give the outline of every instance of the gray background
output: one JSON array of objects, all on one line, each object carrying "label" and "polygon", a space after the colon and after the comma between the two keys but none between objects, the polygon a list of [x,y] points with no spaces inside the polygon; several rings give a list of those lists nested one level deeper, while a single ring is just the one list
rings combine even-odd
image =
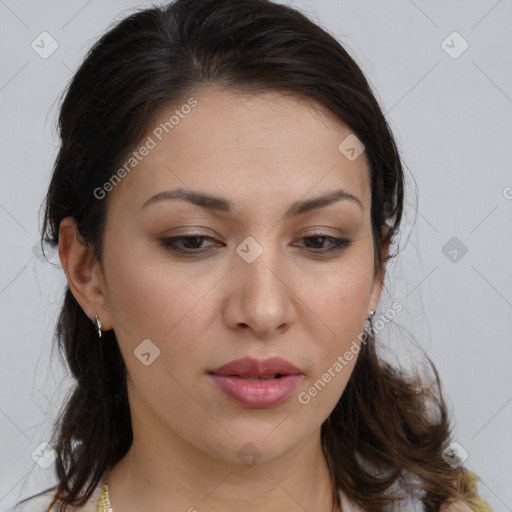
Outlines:
[{"label": "gray background", "polygon": [[[372,1],[306,0],[291,2],[336,36],[356,59],[370,81],[396,135],[408,176],[408,206],[398,261],[390,267],[378,314],[398,300],[405,308],[380,334],[383,344],[402,354],[418,351],[419,344],[438,366],[455,424],[455,440],[470,454],[465,464],[482,478],[478,489],[496,511],[512,510],[512,373],[510,369],[512,360],[512,180],[511,163],[512,78],[510,53],[512,49],[512,6],[510,1]],[[2,341],[0,415],[0,509],[6,509],[19,499],[54,483],[53,464],[44,470],[34,450],[49,438],[52,424],[71,382],[52,348],[52,334],[66,279],[55,255],[54,266],[42,261],[32,250],[39,237],[39,208],[44,197],[57,147],[55,124],[58,97],[88,49],[113,21],[148,3],[132,0],[45,0],[0,0],[1,73],[0,78],[1,139],[0,226],[2,241],[0,256],[0,335]],[[30,45],[45,30],[58,42],[58,49],[44,60]],[[469,47],[459,55],[465,40]],[[414,180],[419,194],[416,202]]]}]

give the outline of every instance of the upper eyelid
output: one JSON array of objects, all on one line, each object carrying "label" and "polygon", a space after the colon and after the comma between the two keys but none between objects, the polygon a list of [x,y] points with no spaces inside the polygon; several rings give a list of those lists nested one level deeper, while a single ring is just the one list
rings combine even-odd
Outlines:
[{"label": "upper eyelid", "polygon": [[[306,238],[319,237],[334,240],[334,247],[323,249],[316,251],[312,249],[313,252],[327,252],[349,246],[354,241],[346,236],[337,236],[322,232],[320,230],[304,234],[298,237],[298,240],[302,240]],[[217,240],[213,237],[208,235],[191,233],[185,233],[161,238],[160,240],[163,245],[167,245],[166,242],[178,243],[184,239],[193,238],[199,238],[209,241],[215,242]],[[188,252],[192,253],[197,252],[197,253],[201,252],[201,249],[178,249],[177,252]]]},{"label": "upper eyelid", "polygon": [[[208,234],[201,232],[196,233],[192,232],[178,233],[167,236],[164,236],[159,239],[163,240],[186,238],[191,238],[198,237],[212,240],[216,240],[219,235],[213,229],[213,235],[211,232]],[[345,235],[340,233],[336,234],[331,234],[322,230],[327,228],[312,228],[312,231],[308,231],[297,236],[299,239],[304,238],[315,236],[320,236],[328,238],[349,238]]]},{"label": "upper eyelid", "polygon": [[[168,237],[179,236],[198,236],[213,237],[213,238],[221,236],[215,229],[202,226],[182,226],[182,228],[173,229],[172,234]],[[340,227],[336,228],[331,226],[313,226],[300,230],[300,236],[310,236],[309,233],[320,233],[325,236],[344,236],[347,230]],[[335,230],[338,234],[332,234],[325,232],[331,230]],[[233,231],[229,228],[228,232],[232,235]],[[166,229],[166,233],[172,231]],[[181,229],[185,230],[182,234]],[[195,232],[196,228],[199,232]]]}]

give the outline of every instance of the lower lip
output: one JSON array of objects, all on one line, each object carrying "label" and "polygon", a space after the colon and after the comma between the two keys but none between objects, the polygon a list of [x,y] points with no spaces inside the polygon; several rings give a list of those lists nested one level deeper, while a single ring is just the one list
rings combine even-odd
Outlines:
[{"label": "lower lip", "polygon": [[278,378],[265,380],[251,381],[240,377],[232,376],[222,376],[214,374],[210,374],[210,376],[217,387],[227,398],[240,405],[252,408],[268,408],[276,406],[285,401],[292,393],[302,379],[303,375],[289,375]]}]

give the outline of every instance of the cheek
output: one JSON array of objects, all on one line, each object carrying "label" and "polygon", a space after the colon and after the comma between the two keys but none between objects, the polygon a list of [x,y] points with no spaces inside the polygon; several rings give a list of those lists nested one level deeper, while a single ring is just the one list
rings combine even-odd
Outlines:
[{"label": "cheek", "polygon": [[353,355],[353,360],[341,363],[343,356],[339,356],[341,360],[337,360],[338,354],[330,364],[318,369],[318,373],[306,380],[304,385],[297,395],[297,401],[303,409],[303,413],[310,417],[315,418],[315,423],[322,423],[330,414],[338,402],[346,387],[351,375],[356,361],[357,355]]},{"label": "cheek", "polygon": [[[197,363],[197,354],[203,351],[204,335],[213,312],[214,302],[214,284],[219,278],[216,273],[211,273],[207,276],[197,272],[193,274],[184,272],[183,267],[172,263],[169,259],[157,258],[150,259],[150,255],[134,250],[130,252],[123,251],[120,245],[109,256],[108,278],[109,288],[109,307],[121,351],[129,369],[137,372],[141,372],[141,365],[134,355],[144,340],[150,340],[151,344],[146,341],[146,345],[158,355],[153,370],[157,369],[161,372],[168,372],[178,377],[186,373],[184,369],[202,369]],[[158,378],[152,371],[153,378]]]},{"label": "cheek", "polygon": [[344,311],[337,307],[338,319],[332,319],[331,325],[336,335],[318,341],[312,355],[314,364],[298,394],[297,399],[299,403],[306,407],[305,413],[325,420],[332,411],[342,395],[353,371],[360,352],[362,335],[364,327],[364,323],[356,321],[350,316],[344,317]]},{"label": "cheek", "polygon": [[107,272],[109,309],[113,317],[113,321],[122,332],[130,334],[134,339],[155,337],[160,338],[167,332],[184,316],[192,301],[196,300],[195,287],[188,286],[182,272],[177,271],[169,261],[159,257],[155,258],[158,249],[153,248],[150,253],[142,243],[127,243],[128,238],[120,238],[105,248],[105,261]]},{"label": "cheek", "polygon": [[370,298],[373,284],[372,267],[361,262],[356,264],[345,264],[332,269],[328,276],[312,281],[304,292],[307,297],[307,304],[325,323],[331,338],[330,345],[345,340],[363,327],[367,312],[368,302]]},{"label": "cheek", "polygon": [[372,265],[355,264],[345,267],[344,271],[333,272],[331,279],[321,287],[313,285],[309,291],[307,305],[322,321],[324,335],[314,336],[315,343],[311,345],[311,358],[315,361],[314,368],[301,390],[304,395],[298,397],[300,403],[314,407],[322,417],[328,415],[338,400],[346,386],[358,357],[367,314],[367,308],[372,286]]},{"label": "cheek", "polygon": [[[202,325],[198,316],[198,304],[210,287],[205,281],[191,287],[183,273],[162,265],[142,264],[136,253],[130,255],[122,257],[110,266],[109,299],[114,328],[120,349],[129,374],[135,385],[138,394],[156,413],[164,415],[174,408],[185,411],[188,418],[204,421],[200,408],[195,407],[190,398],[191,382],[194,372],[199,372],[202,368],[197,362],[197,354],[201,352],[199,331]],[[148,357],[144,364],[144,354],[148,353]],[[112,264],[115,256],[112,252]]]}]

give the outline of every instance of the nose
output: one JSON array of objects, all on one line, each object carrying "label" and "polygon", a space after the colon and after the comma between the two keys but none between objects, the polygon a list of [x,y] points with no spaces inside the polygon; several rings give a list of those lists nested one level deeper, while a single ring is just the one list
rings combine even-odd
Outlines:
[{"label": "nose", "polygon": [[243,258],[236,255],[234,262],[234,267],[229,274],[229,284],[226,289],[227,296],[226,305],[224,313],[226,322],[231,329],[246,330],[252,331],[252,336],[261,339],[267,339],[272,338],[289,329],[297,317],[296,309],[297,293],[294,289],[296,285],[291,270],[278,250],[265,249],[255,260],[250,263]]}]

